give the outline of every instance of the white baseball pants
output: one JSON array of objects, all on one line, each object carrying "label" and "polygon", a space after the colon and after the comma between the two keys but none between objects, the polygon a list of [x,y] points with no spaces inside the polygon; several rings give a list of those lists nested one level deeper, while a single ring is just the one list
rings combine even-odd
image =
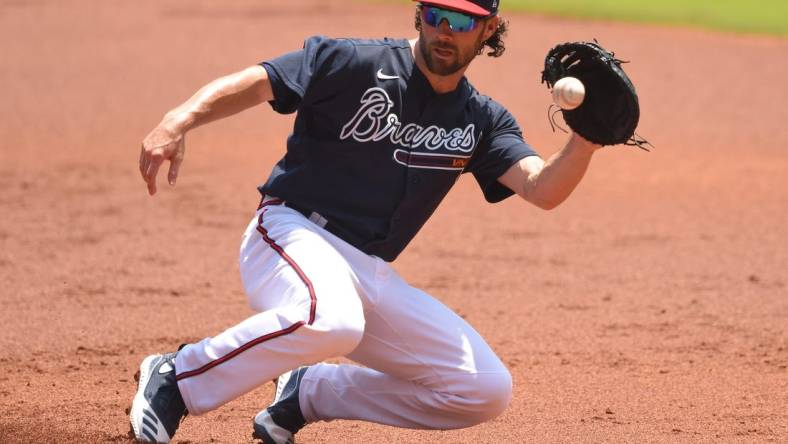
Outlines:
[{"label": "white baseball pants", "polygon": [[[492,419],[504,411],[512,397],[511,376],[503,364],[477,332],[458,315],[426,293],[408,285],[385,261],[362,252],[316,225],[278,199],[268,198],[247,228],[241,245],[240,269],[250,306],[258,313],[226,331],[181,349],[176,358],[178,384],[189,412],[198,415],[214,409],[296,367],[313,364],[305,374],[298,397],[306,422],[337,419],[353,419],[411,428],[446,429],[467,427]],[[344,356],[364,366],[321,364],[321,360]]]}]

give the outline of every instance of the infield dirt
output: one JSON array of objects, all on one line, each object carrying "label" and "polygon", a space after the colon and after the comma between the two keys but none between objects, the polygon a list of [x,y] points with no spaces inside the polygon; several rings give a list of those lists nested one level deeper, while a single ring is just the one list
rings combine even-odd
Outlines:
[{"label": "infield dirt", "polygon": [[[490,423],[460,431],[413,431],[349,421],[312,424],[297,436],[302,443],[440,442],[444,443],[557,442],[788,442],[788,131],[786,127],[788,40],[636,25],[567,21],[512,14],[506,54],[500,59],[479,58],[469,72],[470,81],[513,111],[529,140],[545,157],[557,151],[567,136],[551,132],[546,116],[551,94],[538,82],[545,52],[558,41],[597,39],[631,64],[625,66],[639,90],[643,110],[639,132],[658,147],[651,154],[625,147],[599,151],[583,183],[569,201],[550,213],[511,200],[487,206],[472,178],[465,176],[395,266],[411,283],[433,294],[461,314],[482,333],[514,374],[515,396],[507,413]],[[149,198],[137,169],[140,141],[165,113],[212,79],[301,46],[308,35],[372,37],[414,35],[412,7],[330,1],[108,1],[0,0],[0,310],[0,442],[128,442],[126,409],[136,389],[132,376],[143,356],[211,335],[251,314],[237,275],[239,237],[259,200],[256,188],[282,153],[292,119],[262,107],[194,131],[187,139],[187,156],[178,185]],[[175,442],[249,442],[252,416],[270,401],[270,383],[206,416],[186,418]]]}]

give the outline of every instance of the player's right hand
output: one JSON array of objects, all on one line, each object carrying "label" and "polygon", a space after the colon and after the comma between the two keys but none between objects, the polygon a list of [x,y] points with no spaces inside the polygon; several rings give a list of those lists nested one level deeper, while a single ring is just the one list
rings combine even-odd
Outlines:
[{"label": "player's right hand", "polygon": [[181,132],[172,130],[163,122],[152,131],[144,140],[142,144],[139,162],[139,168],[143,179],[146,183],[150,195],[154,195],[156,191],[156,177],[160,166],[165,160],[170,162],[168,174],[168,181],[171,186],[175,185],[179,169],[185,155],[185,134]]}]

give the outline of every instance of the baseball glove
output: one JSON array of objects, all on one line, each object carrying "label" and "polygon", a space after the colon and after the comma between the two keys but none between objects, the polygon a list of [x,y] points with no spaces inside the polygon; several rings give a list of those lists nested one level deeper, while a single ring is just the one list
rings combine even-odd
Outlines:
[{"label": "baseball glove", "polygon": [[577,108],[570,110],[561,110],[565,121],[572,130],[589,141],[602,145],[622,144],[636,146],[648,151],[649,142],[635,133],[640,114],[638,98],[634,86],[620,65],[625,62],[615,58],[615,54],[608,51],[595,42],[573,42],[560,44],[550,50],[545,59],[545,66],[542,75],[542,83],[547,83],[548,88],[552,88],[556,81],[567,76],[575,77],[584,84],[586,93],[583,103]]}]

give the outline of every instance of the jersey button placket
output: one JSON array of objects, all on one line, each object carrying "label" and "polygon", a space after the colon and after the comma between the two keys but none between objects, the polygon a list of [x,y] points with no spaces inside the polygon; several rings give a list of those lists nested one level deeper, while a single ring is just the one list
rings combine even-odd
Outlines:
[{"label": "jersey button placket", "polygon": [[[409,191],[416,187],[415,186],[419,184],[420,180],[419,174],[417,168],[407,167],[407,174],[408,178],[407,179],[408,187]],[[409,148],[409,153],[412,153],[417,150],[415,149],[414,142],[411,142]]]}]

